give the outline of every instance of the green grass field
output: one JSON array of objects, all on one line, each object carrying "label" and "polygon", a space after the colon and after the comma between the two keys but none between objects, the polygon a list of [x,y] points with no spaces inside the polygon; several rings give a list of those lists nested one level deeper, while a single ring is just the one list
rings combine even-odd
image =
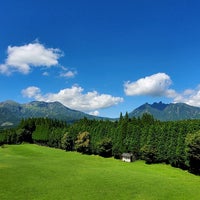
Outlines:
[{"label": "green grass field", "polygon": [[73,152],[67,152],[57,149],[27,144],[21,145],[10,145],[0,149],[0,200],[49,200],[75,200],[83,200],[87,199],[96,200],[110,200],[114,199],[118,200],[122,199],[147,200],[157,200],[162,199],[171,200],[175,199],[186,200],[200,200],[200,177],[191,174],[186,171],[174,168],[164,164],[145,165],[141,160],[133,163],[127,163],[111,158],[102,158],[98,156],[93,156],[83,155]]}]

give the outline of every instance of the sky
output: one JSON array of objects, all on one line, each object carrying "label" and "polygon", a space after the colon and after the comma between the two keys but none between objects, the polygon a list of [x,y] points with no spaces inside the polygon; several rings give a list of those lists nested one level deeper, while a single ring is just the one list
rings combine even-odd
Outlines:
[{"label": "sky", "polygon": [[94,115],[106,117],[119,117],[120,113],[130,112],[142,104],[155,102],[174,103],[181,102],[200,107],[200,1],[195,0],[66,0],[8,0],[0,2],[0,101],[12,100],[21,103],[27,103],[35,100],[49,102],[58,101],[70,108]]}]

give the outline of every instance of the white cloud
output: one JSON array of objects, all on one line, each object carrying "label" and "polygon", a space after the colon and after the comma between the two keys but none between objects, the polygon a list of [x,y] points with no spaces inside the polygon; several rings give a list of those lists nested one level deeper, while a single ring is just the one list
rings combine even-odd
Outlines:
[{"label": "white cloud", "polygon": [[177,93],[173,90],[168,88],[172,84],[172,82],[170,78],[167,74],[163,73],[159,73],[143,78],[142,78],[134,82],[131,82],[129,81],[124,84],[124,91],[127,96],[145,95],[150,96],[155,96],[153,97],[160,96],[166,96],[171,97],[175,95]]},{"label": "white cloud", "polygon": [[10,74],[8,72],[8,68],[6,64],[0,64],[0,73],[3,74]]},{"label": "white cloud", "polygon": [[188,89],[184,90],[181,94],[172,89],[170,89],[170,87],[172,83],[171,79],[167,74],[163,73],[158,73],[151,76],[148,76],[144,78],[142,78],[134,82],[127,81],[124,85],[124,91],[127,96],[136,96],[143,95],[157,97],[161,97],[161,96],[173,99],[174,104],[175,103],[185,103],[193,106],[197,106],[200,107],[200,85],[195,88],[197,89]]},{"label": "white cloud", "polygon": [[40,98],[40,92],[41,92],[40,88],[34,86],[30,86],[32,87],[29,87],[25,89],[21,90],[23,91],[21,92],[24,97],[33,98],[37,98],[35,99]]},{"label": "white cloud", "polygon": [[175,90],[171,89],[167,89],[164,94],[164,96],[170,98],[174,98],[178,96],[179,95]]},{"label": "white cloud", "polygon": [[99,116],[99,111],[95,110],[96,111],[92,111],[88,113],[88,114],[96,116]]},{"label": "white cloud", "polygon": [[182,93],[177,95],[174,99],[174,101],[175,103],[180,102],[188,104],[193,106],[197,106],[200,107],[200,84],[196,89],[192,90],[193,89],[187,89]]},{"label": "white cloud", "polygon": [[93,111],[98,109],[110,107],[116,105],[121,102],[123,102],[123,98],[119,97],[114,97],[108,94],[100,94],[96,91],[89,92],[87,93],[83,93],[84,89],[79,86],[74,85],[70,88],[66,88],[61,90],[57,93],[48,93],[44,95],[42,95],[39,88],[32,86],[22,90],[22,93],[24,97],[34,98],[36,100],[49,102],[58,101],[65,105],[66,106],[72,109],[78,110],[86,112]]},{"label": "white cloud", "polygon": [[60,77],[71,78],[76,77],[74,76],[78,73],[75,71],[70,71],[72,70],[69,71],[60,73]]},{"label": "white cloud", "polygon": [[19,72],[23,74],[27,74],[31,71],[31,67],[49,67],[53,66],[58,65],[58,59],[63,55],[61,51],[62,50],[51,48],[47,48],[43,45],[38,42],[34,43],[32,43],[21,46],[9,46],[7,50],[7,54],[8,54],[7,58],[5,61],[5,63],[0,65],[0,73],[9,75],[10,74],[14,72]]},{"label": "white cloud", "polygon": [[49,73],[47,72],[43,72],[42,75],[45,76],[49,76]]}]

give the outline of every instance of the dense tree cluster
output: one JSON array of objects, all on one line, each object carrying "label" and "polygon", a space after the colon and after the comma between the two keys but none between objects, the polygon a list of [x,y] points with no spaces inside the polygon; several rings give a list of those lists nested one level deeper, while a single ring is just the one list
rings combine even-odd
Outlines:
[{"label": "dense tree cluster", "polygon": [[86,117],[73,124],[69,125],[61,121],[44,118],[34,118],[23,120],[16,129],[12,129],[1,131],[0,136],[0,144],[17,144],[23,142],[29,142],[63,149],[67,151],[75,150],[79,152],[90,154],[97,154],[106,157],[114,156],[116,158],[120,158],[121,154],[125,152],[132,152],[137,159],[144,159],[148,164],[164,162],[170,164],[173,166],[185,169],[189,169],[192,173],[200,174],[200,120],[195,120],[173,121],[163,122],[156,120],[149,114],[145,114],[140,118],[130,118],[126,112],[125,116],[120,115],[119,120],[113,122],[111,121],[88,120]]},{"label": "dense tree cluster", "polygon": [[189,163],[190,168],[189,169],[192,173],[199,174],[200,174],[200,131],[199,131],[194,134],[189,134],[186,139],[187,148],[187,152]]}]

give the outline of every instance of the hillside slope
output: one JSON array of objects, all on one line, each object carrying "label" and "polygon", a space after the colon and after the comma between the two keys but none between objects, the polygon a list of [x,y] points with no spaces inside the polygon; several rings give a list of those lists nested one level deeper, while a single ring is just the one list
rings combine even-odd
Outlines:
[{"label": "hillside slope", "polygon": [[153,200],[157,199],[162,200],[199,200],[200,194],[200,177],[192,175],[185,171],[163,164],[147,165],[142,161],[137,161],[133,163],[127,163],[111,158],[104,158],[97,156],[84,155],[74,152],[67,152],[52,148],[28,144],[21,145],[6,145],[5,148],[0,148],[0,161],[1,165],[0,182],[0,194],[1,200],[31,200],[35,199],[40,200],[48,200],[52,199],[61,200],[103,200],[109,200],[113,199],[122,200],[127,199],[142,200]]},{"label": "hillside slope", "polygon": [[[11,127],[15,126],[19,123],[21,119],[25,118],[36,117],[46,117],[61,120],[68,122],[73,122],[80,119],[86,117],[89,119],[105,119],[114,120],[114,119],[99,117],[87,114],[86,113],[71,109],[65,106],[58,102],[48,102],[34,101],[29,103],[21,104],[10,100],[8,101],[0,102],[0,128],[7,127]],[[175,103],[165,104],[161,102],[157,103],[149,104],[147,103],[142,105],[129,113],[129,117],[141,117],[144,113],[148,113],[152,115],[157,119],[163,121],[169,121],[189,119],[200,119],[200,108],[192,106],[183,103],[179,103],[173,104]]]},{"label": "hillside slope", "polygon": [[142,105],[131,112],[129,114],[130,117],[137,117],[141,116],[145,113],[148,113],[154,116],[154,118],[158,119],[162,121],[172,121],[176,120],[193,119],[200,119],[200,108],[198,107],[191,106],[183,103],[175,103],[165,104],[161,102],[157,103],[149,104],[147,103]]},{"label": "hillside slope", "polygon": [[28,103],[24,104],[20,104],[13,101],[6,101],[0,103],[0,126],[3,127],[15,126],[19,123],[22,118],[39,117],[45,117],[62,120],[68,122],[72,122],[83,118],[86,117],[89,119],[104,119],[99,117],[98,117],[87,114],[86,113],[70,109],[70,108],[66,107],[60,103],[58,102],[48,102],[50,103],[45,102],[35,101]]}]

